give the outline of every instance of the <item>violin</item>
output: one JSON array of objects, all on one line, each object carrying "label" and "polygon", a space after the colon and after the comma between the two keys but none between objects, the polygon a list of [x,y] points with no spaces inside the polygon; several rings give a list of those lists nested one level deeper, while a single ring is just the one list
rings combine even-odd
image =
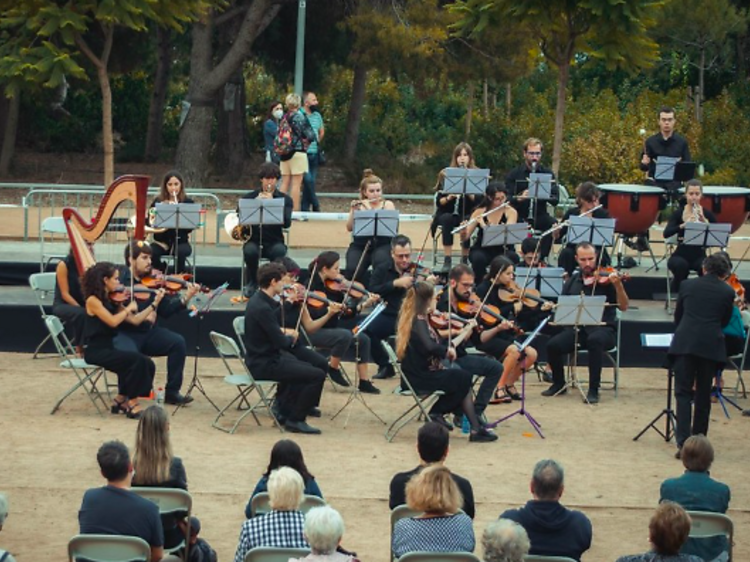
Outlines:
[{"label": "violin", "polygon": [[325,279],[325,287],[332,291],[346,293],[347,291],[349,296],[355,299],[369,298],[371,294],[361,282],[348,280],[343,277],[341,277],[334,279]]},{"label": "violin", "polygon": [[523,305],[530,308],[535,308],[542,304],[552,303],[551,302],[541,298],[541,293],[537,290],[532,288],[522,289],[517,285],[513,284],[507,288],[500,287],[498,290],[498,295],[501,301],[508,303],[522,302]]},{"label": "violin", "polygon": [[618,274],[618,275],[622,281],[628,281],[631,276],[627,273],[623,273],[612,267],[600,267],[595,271],[593,272],[591,276],[586,277],[582,277],[584,286],[591,286],[595,283],[602,285],[606,285],[611,283],[610,276],[614,273]]},{"label": "violin", "polygon": [[[141,284],[146,287],[153,289],[164,288],[170,294],[174,294],[185,288],[189,285],[189,281],[193,276],[190,274],[181,274],[166,276],[156,270],[152,270],[152,274],[141,279]],[[198,285],[200,291],[205,293],[211,291],[206,286]]]},{"label": "violin", "polygon": [[[481,325],[487,328],[491,328],[505,321],[512,322],[500,314],[500,309],[494,305],[482,304],[480,299],[476,295],[472,295],[468,301],[459,301],[456,303],[459,313],[471,316],[476,316]],[[514,326],[512,330],[519,334],[523,332],[518,327]]]},{"label": "violin", "polygon": [[109,293],[108,297],[113,304],[124,304],[134,299],[138,301],[145,301],[150,299],[152,295],[156,294],[159,290],[148,288],[141,284],[138,284],[133,287],[131,294],[131,289],[121,285],[113,291]]},{"label": "violin", "polygon": [[283,298],[291,302],[300,302],[305,300],[307,305],[313,308],[317,309],[329,306],[331,304],[339,304],[328,298],[324,292],[320,291],[308,291],[304,285],[298,283],[291,285],[286,285],[282,294]]},{"label": "violin", "polygon": [[740,301],[744,302],[745,298],[745,289],[739,278],[735,273],[731,273],[725,281],[735,292],[737,297]]},{"label": "violin", "polygon": [[461,330],[470,320],[462,317],[456,314],[438,311],[433,311],[429,317],[429,323],[435,330],[442,331],[450,329],[453,330]]}]

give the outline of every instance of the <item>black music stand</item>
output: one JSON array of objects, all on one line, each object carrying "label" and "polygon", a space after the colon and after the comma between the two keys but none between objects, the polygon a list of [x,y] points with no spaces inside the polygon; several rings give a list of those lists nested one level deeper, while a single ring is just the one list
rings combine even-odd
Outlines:
[{"label": "black music stand", "polygon": [[[221,295],[225,293],[228,287],[228,283],[225,283],[213,290],[208,296],[205,303],[202,303],[200,307],[195,308],[188,314],[192,318],[197,318],[196,327],[195,355],[194,362],[194,370],[192,379],[185,395],[187,397],[191,396],[193,389],[197,389],[219,413],[220,409],[210,398],[207,394],[198,375],[198,360],[200,353],[201,328],[203,317],[210,312],[211,308]],[[176,407],[172,415],[174,416],[186,404],[183,402]]]},{"label": "black music stand", "polygon": [[516,279],[525,279],[525,288],[532,288],[539,291],[541,297],[552,298],[557,298],[562,294],[565,272],[563,268],[555,267],[529,268],[519,267],[516,270]]},{"label": "black music stand", "polygon": [[490,169],[463,168],[459,167],[450,167],[443,170],[443,193],[456,195],[460,197],[468,195],[479,196],[484,196],[490,177]]},{"label": "black music stand", "polygon": [[495,246],[503,246],[514,245],[520,243],[529,236],[529,227],[528,223],[522,222],[523,223],[490,225],[484,228],[482,243],[482,247]]},{"label": "black music stand", "polygon": [[[672,408],[672,394],[674,373],[671,365],[668,365],[667,403],[665,408],[632,439],[636,441],[650,429],[655,430],[667,443],[672,439],[677,422],[675,414]],[[671,344],[673,334],[641,334],[641,342],[643,347],[667,350]],[[656,425],[664,415],[666,418],[665,432],[662,432]]]},{"label": "black music stand", "polygon": [[399,220],[399,212],[396,210],[369,210],[355,211],[353,214],[354,222],[352,232],[352,236],[357,237],[374,238],[381,237],[392,238],[398,234]]},{"label": "black music stand", "polygon": [[530,201],[528,218],[536,220],[536,206],[539,201],[545,202],[559,198],[559,191],[556,181],[551,173],[531,172],[526,180],[516,180],[515,189],[515,193],[521,193],[528,189],[528,197]]},{"label": "black music stand", "polygon": [[[175,234],[174,247],[174,260],[175,274],[180,273],[176,271],[179,251],[179,229],[192,231],[198,229],[201,225],[201,219],[202,205],[195,203],[157,203],[154,205],[155,213],[153,227],[159,229],[174,229]],[[195,244],[193,244],[193,258],[194,264],[196,259],[195,255],[196,251]],[[192,275],[195,280],[195,267]]]},{"label": "black music stand", "polygon": [[572,215],[570,218],[570,223],[567,236],[567,243],[575,245],[586,241],[596,247],[612,246],[613,242],[616,218],[599,218],[583,217]]},{"label": "black music stand", "polygon": [[683,244],[691,246],[699,246],[704,248],[711,247],[717,247],[722,248],[727,246],[728,244],[732,226],[730,223],[711,223],[689,222],[685,224]]},{"label": "black music stand", "polygon": [[[265,198],[258,197],[251,199],[241,198],[238,203],[238,213],[239,225],[244,226],[259,226],[259,256],[263,255],[263,226],[283,226],[284,222],[284,217],[285,199],[281,197],[277,198]],[[245,283],[245,264],[243,255],[241,274],[241,284],[244,289]]]},{"label": "black music stand", "polygon": [[684,182],[694,178],[696,167],[696,162],[683,162],[677,157],[658,156],[654,163],[654,181],[659,182]]}]

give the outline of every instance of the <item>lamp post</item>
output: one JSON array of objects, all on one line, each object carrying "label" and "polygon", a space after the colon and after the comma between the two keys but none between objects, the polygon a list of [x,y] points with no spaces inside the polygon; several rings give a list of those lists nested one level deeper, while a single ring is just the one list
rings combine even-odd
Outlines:
[{"label": "lamp post", "polygon": [[297,36],[295,66],[295,74],[294,89],[295,93],[301,96],[303,89],[304,67],[305,28],[306,22],[306,0],[298,0],[298,11]]}]

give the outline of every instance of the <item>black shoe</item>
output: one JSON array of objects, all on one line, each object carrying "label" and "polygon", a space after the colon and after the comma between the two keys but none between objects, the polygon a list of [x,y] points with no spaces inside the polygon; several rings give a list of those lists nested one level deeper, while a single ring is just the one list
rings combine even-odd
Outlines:
[{"label": "black shoe", "polygon": [[552,384],[548,389],[542,392],[542,396],[550,397],[553,396],[566,394],[567,390],[568,389],[564,389],[564,385],[558,384]]},{"label": "black shoe", "polygon": [[469,439],[470,442],[493,442],[498,440],[498,436],[494,433],[487,429],[483,427],[478,430],[471,432]]},{"label": "black shoe", "polygon": [[391,378],[395,376],[393,368],[390,364],[385,367],[381,368],[375,376],[372,378],[376,380],[381,380]]},{"label": "black shoe", "polygon": [[742,416],[746,417],[750,417],[750,409],[746,409],[742,411]]},{"label": "black shoe", "polygon": [[256,284],[251,282],[245,285],[242,290],[242,295],[246,298],[250,298],[257,290],[257,286]]},{"label": "black shoe", "polygon": [[462,256],[461,260],[461,264],[467,265],[469,264],[469,260],[468,256]]},{"label": "black shoe", "polygon": [[434,414],[430,414],[430,421],[437,423],[445,427],[450,431],[454,430],[454,425],[447,421],[443,415]]},{"label": "black shoe", "polygon": [[544,370],[543,370],[542,374],[542,378],[543,382],[544,382],[552,384],[554,383],[554,379],[552,374],[550,371]]},{"label": "black shoe", "polygon": [[359,391],[363,393],[372,394],[378,395],[382,392],[376,387],[373,384],[370,380],[364,379],[360,379],[358,386]]},{"label": "black shoe", "polygon": [[340,369],[331,367],[329,364],[328,369],[328,374],[332,381],[337,384],[343,387],[349,387],[350,385],[348,381],[344,377]]},{"label": "black shoe", "polygon": [[587,393],[586,401],[590,404],[598,404],[599,402],[599,392],[598,388],[590,388]]},{"label": "black shoe", "polygon": [[271,407],[271,410],[274,416],[280,425],[284,426],[287,420],[287,416],[285,416],[275,405]]},{"label": "black shoe", "polygon": [[447,273],[451,270],[452,266],[452,258],[450,257],[445,257],[441,271]]},{"label": "black shoe", "polygon": [[311,426],[304,421],[297,421],[287,420],[285,427],[286,430],[292,433],[311,434],[321,434],[321,430]]},{"label": "black shoe", "polygon": [[484,426],[488,423],[488,419],[483,411],[481,412],[477,411],[476,414],[477,419],[480,424]]},{"label": "black shoe", "polygon": [[322,416],[321,410],[316,407],[314,407],[309,410],[307,415],[310,417],[319,418]]},{"label": "black shoe", "polygon": [[678,446],[677,450],[674,456],[675,456],[676,459],[681,459],[681,448],[682,447]]},{"label": "black shoe", "polygon": [[165,403],[172,405],[186,405],[193,402],[194,398],[189,395],[182,395],[179,393],[174,394],[165,394]]}]

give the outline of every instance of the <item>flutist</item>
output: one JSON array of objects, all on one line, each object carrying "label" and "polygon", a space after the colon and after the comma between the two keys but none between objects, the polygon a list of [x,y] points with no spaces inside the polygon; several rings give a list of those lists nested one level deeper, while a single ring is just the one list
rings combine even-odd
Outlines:
[{"label": "flutist", "polygon": [[681,284],[688,276],[691,270],[695,271],[698,275],[702,275],[702,266],[705,255],[705,247],[684,244],[685,225],[689,223],[715,223],[716,219],[712,212],[703,208],[700,203],[702,196],[702,183],[694,178],[686,183],[686,193],[678,208],[672,214],[663,234],[665,239],[677,235],[677,247],[668,261],[668,267],[672,275],[672,290],[674,294],[678,293]]}]

